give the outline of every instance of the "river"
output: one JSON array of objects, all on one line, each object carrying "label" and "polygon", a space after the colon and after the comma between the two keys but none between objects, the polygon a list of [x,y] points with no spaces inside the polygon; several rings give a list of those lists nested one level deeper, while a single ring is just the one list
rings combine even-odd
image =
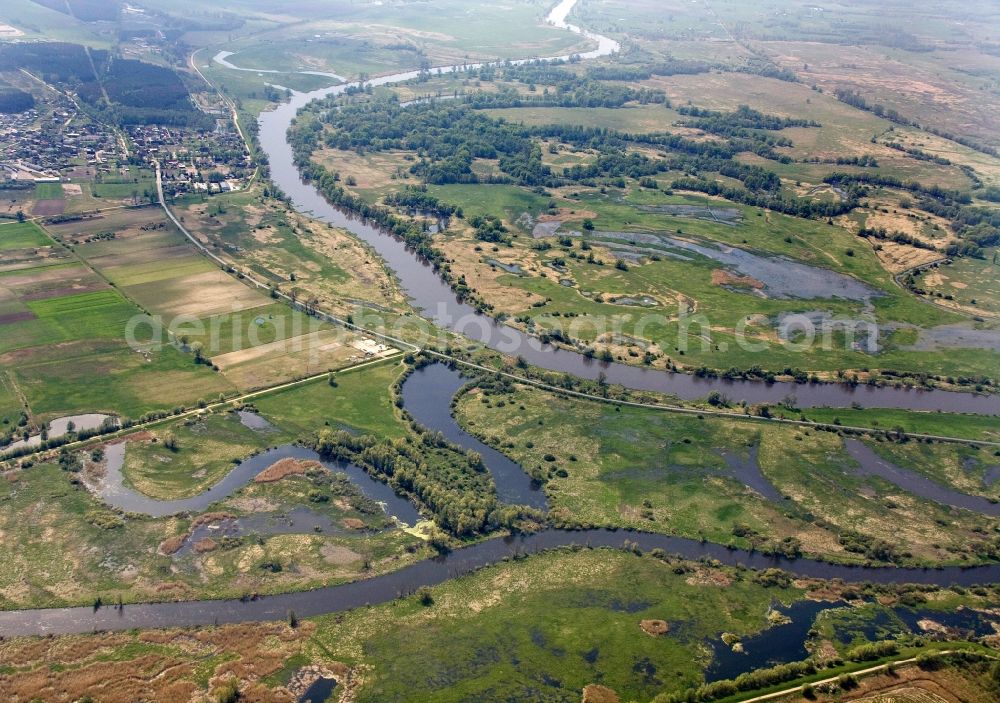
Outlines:
[{"label": "river", "polygon": [[[656,548],[691,559],[712,558],[722,563],[760,569],[777,567],[797,576],[883,583],[972,584],[1000,581],[1000,564],[963,568],[912,569],[836,565],[809,559],[790,560],[675,536],[601,529],[574,531],[550,529],[534,534],[491,539],[378,576],[352,583],[249,600],[184,601],[95,608],[87,607],[24,610],[0,612],[0,636],[52,634],[285,619],[289,610],[305,617],[387,602],[424,586],[433,586],[508,558],[563,546],[621,547],[626,540],[647,551]],[[846,406],[855,401],[867,406],[1000,414],[1000,396],[820,384],[804,385],[704,379],[616,364],[599,364],[576,353],[541,346],[538,341],[480,315],[457,299],[448,286],[429,266],[417,260],[399,240],[330,206],[313,187],[300,181],[285,135],[297,111],[313,100],[345,91],[347,84],[308,93],[295,93],[289,102],[260,117],[260,142],[270,161],[272,178],[299,210],[346,229],[372,245],[398,275],[404,289],[431,320],[502,351],[519,354],[540,367],[594,379],[603,370],[609,381],[633,388],[660,391],[688,398],[700,397],[714,389],[753,402],[775,401],[793,392],[801,405]],[[548,15],[551,23],[584,34],[564,21],[577,0],[564,0]],[[609,55],[619,48],[613,40],[586,33],[598,42],[598,48],[582,56],[586,58]],[[416,71],[373,79],[373,85],[384,85],[417,77]],[[445,74],[461,67],[444,67]]]},{"label": "river", "polygon": [[[292,146],[287,142],[287,131],[299,110],[315,100],[341,94],[357,82],[292,95],[289,101],[259,116],[259,142],[269,161],[272,180],[291,200],[296,209],[322,221],[346,229],[373,247],[395,274],[415,308],[436,325],[455,331],[505,354],[519,355],[535,366],[593,380],[603,373],[608,381],[634,389],[656,391],[693,401],[716,389],[733,400],[776,403],[793,394],[801,407],[849,407],[853,404],[874,407],[1000,415],[1000,396],[932,390],[913,390],[889,387],[851,386],[843,384],[803,384],[702,378],[687,374],[667,372],[623,364],[598,362],[574,351],[544,345],[537,339],[481,314],[460,300],[432,267],[417,258],[399,239],[329,204],[312,185],[303,182],[294,163]],[[563,0],[549,13],[548,22],[598,41],[598,48],[580,55],[584,59],[610,55],[619,49],[617,42],[568,24],[565,20],[577,0]],[[375,87],[416,79],[418,70],[377,77],[367,82]],[[444,74],[480,65],[474,64],[436,68]]]},{"label": "river", "polygon": [[[191,601],[129,605],[120,609],[83,607],[25,610],[0,612],[0,636],[78,633],[100,629],[119,630],[135,628],[187,626],[283,619],[291,609],[302,618],[390,601],[424,586],[433,586],[503,560],[561,546],[621,547],[627,541],[646,551],[656,548],[690,559],[710,558],[731,566],[741,565],[755,569],[780,568],[795,576],[845,580],[849,582],[948,584],[970,585],[1000,581],[1000,563],[971,567],[911,568],[850,566],[805,558],[787,559],[677,536],[609,529],[568,530],[550,529],[534,534],[489,539],[388,573],[351,583],[248,600]],[[535,491],[535,501],[545,501],[541,493],[531,486],[517,464],[467,435],[454,435],[456,424],[449,411],[450,397],[441,392],[432,405],[413,407],[414,417],[430,429],[450,434],[453,440],[482,453],[502,495],[521,496],[523,491]],[[272,462],[289,455],[305,459],[317,458],[308,448],[287,446],[265,453],[245,462],[205,494],[189,500],[201,503],[209,492],[217,498],[232,492]],[[403,386],[403,396],[413,402],[437,385],[453,392],[462,384],[459,374],[440,364],[413,374]],[[347,474],[369,495],[386,502],[389,510],[404,519],[416,520],[415,510],[400,497],[383,493],[390,490],[353,465]],[[130,498],[128,507],[164,514],[178,505],[141,496],[141,505]],[[109,499],[113,506],[126,507],[116,492]]]},{"label": "river", "polygon": [[781,568],[796,576],[844,580],[850,582],[949,584],[969,585],[1000,581],[1000,564],[968,568],[948,567],[933,569],[878,568],[829,564],[808,559],[789,560],[668,535],[598,529],[571,531],[550,529],[531,535],[491,539],[372,578],[341,585],[247,600],[184,601],[95,608],[83,607],[26,610],[0,612],[0,634],[4,636],[81,633],[97,630],[124,630],[134,628],[180,627],[254,621],[283,620],[291,609],[299,617],[308,617],[388,602],[424,586],[434,586],[502,560],[575,544],[584,547],[622,547],[626,541],[648,551],[656,548],[690,559],[711,558],[728,565],[743,565],[754,569]]}]

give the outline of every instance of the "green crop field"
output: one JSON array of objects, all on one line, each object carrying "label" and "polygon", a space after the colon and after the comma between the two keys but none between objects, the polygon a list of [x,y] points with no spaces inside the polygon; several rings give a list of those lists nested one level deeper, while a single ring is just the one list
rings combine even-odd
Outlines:
[{"label": "green crop field", "polygon": [[5,373],[0,376],[0,424],[5,432],[10,428],[16,425],[20,419],[23,407],[13,380],[9,374]]},{"label": "green crop field", "polygon": [[117,340],[96,349],[89,340],[58,347],[55,351],[36,355],[30,362],[15,366],[14,372],[20,386],[27,396],[34,417],[46,420],[69,414],[100,411],[136,418],[152,410],[167,411],[179,405],[191,405],[198,399],[212,398],[235,389],[226,379],[203,366],[195,365],[190,356],[168,346],[146,358]]},{"label": "green crop field", "polygon": [[60,183],[41,183],[35,186],[35,190],[34,197],[38,199],[59,199],[63,197],[63,191]]},{"label": "green crop field", "polygon": [[75,262],[71,254],[33,224],[8,225],[12,236],[9,251],[16,251],[20,263],[12,270],[0,274],[0,289],[3,293],[3,312],[12,316],[1,326],[0,353],[5,369],[26,397],[34,423],[69,413],[101,411],[136,417],[151,409],[190,403],[200,397],[231,390],[232,386],[205,367],[192,364],[190,356],[169,347],[143,355],[127,347],[126,335],[129,322],[143,313],[141,309],[89,269]]},{"label": "green crop field", "polygon": [[34,223],[24,223],[6,223],[0,224],[0,251],[4,251],[49,245],[51,240]]},{"label": "green crop field", "polygon": [[335,374],[337,387],[331,387],[325,380],[281,391],[256,399],[253,404],[260,412],[297,435],[301,436],[322,426],[328,426],[395,439],[404,436],[403,425],[397,417],[389,388],[398,378],[403,369],[396,363],[387,362],[382,364],[353,371],[349,370]]}]

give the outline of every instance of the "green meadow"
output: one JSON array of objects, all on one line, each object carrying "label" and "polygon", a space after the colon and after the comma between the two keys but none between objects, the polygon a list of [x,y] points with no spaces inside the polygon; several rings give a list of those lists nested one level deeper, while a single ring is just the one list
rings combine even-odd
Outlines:
[{"label": "green meadow", "polygon": [[[979,531],[997,519],[966,511],[952,510],[880,479],[862,477],[838,434],[805,428],[707,416],[693,416],[558,397],[529,387],[492,390],[488,384],[461,397],[455,415],[465,428],[509,455],[544,484],[553,520],[570,526],[608,525],[676,534],[744,547],[793,539],[804,552],[843,561],[857,561],[865,556],[845,548],[841,536],[855,532],[893,545],[900,560],[921,563],[978,559],[975,549],[989,541]],[[993,459],[989,450],[975,451],[960,445],[876,442],[871,445],[892,462],[963,492],[1000,498],[997,487],[986,489],[977,480]]]}]

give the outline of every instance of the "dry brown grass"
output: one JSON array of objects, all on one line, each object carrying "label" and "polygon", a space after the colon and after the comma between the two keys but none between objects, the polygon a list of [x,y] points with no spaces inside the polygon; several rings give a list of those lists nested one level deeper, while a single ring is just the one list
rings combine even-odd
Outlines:
[{"label": "dry brown grass", "polygon": [[265,483],[278,481],[288,476],[302,475],[306,474],[309,470],[322,468],[322,464],[316,461],[304,460],[299,460],[291,458],[285,458],[276,462],[259,473],[253,480],[257,483]]},{"label": "dry brown grass", "polygon": [[529,275],[547,275],[548,271],[538,265],[536,259],[531,252],[520,248],[506,249],[496,252],[489,250],[476,253],[475,248],[479,243],[467,236],[448,238],[447,247],[453,274],[456,278],[464,276],[468,285],[493,304],[496,310],[513,314],[528,308],[534,303],[543,300],[543,297],[513,285],[505,279],[513,274],[486,263],[486,259],[494,258],[508,264],[517,264]]},{"label": "dry brown grass", "polygon": [[390,151],[360,155],[355,152],[325,148],[316,152],[313,159],[333,172],[339,172],[344,180],[349,176],[353,177],[357,183],[350,189],[367,190],[381,188],[396,182],[392,176],[396,173],[405,174],[412,163],[405,158],[409,152],[399,151]]},{"label": "dry brown grass", "polygon": [[[990,694],[965,677],[959,669],[947,668],[936,671],[926,671],[911,665],[896,670],[892,675],[884,673],[860,678],[858,688],[849,692],[840,692],[836,694],[820,694],[818,700],[833,703],[852,701],[856,703],[961,703],[993,700]],[[783,699],[787,703],[810,703],[818,698],[808,699],[800,695],[793,695]]]},{"label": "dry brown grass", "polygon": [[711,275],[711,281],[713,285],[722,286],[728,286],[747,287],[755,289],[764,289],[764,283],[750,276],[743,276],[737,275],[723,269],[714,269]]},{"label": "dry brown grass", "polygon": [[620,699],[615,691],[605,686],[598,684],[588,684],[583,690],[582,703],[619,703]]},{"label": "dry brown grass", "polygon": [[239,312],[269,304],[270,300],[265,295],[242,284],[221,270],[213,270],[157,283],[157,293],[162,299],[157,311],[170,315],[190,315],[201,318],[213,315]]},{"label": "dry brown grass", "polygon": [[[355,301],[363,300],[390,310],[403,310],[406,306],[405,299],[377,256],[366,246],[345,231],[287,210],[272,201],[262,204],[254,203],[230,209],[224,214],[210,218],[206,204],[194,204],[183,210],[186,224],[199,240],[210,245],[218,244],[217,235],[227,223],[239,218],[245,226],[252,243],[245,243],[237,262],[242,266],[251,262],[287,281],[294,272],[296,279],[295,288],[302,300],[315,299],[321,307],[341,315],[354,312]],[[346,277],[332,277],[319,267],[313,258],[301,257],[283,246],[278,232],[273,223],[274,216],[286,221],[295,234],[297,245],[303,245],[317,255],[316,259],[325,259],[344,272]]]},{"label": "dry brown grass", "polygon": [[161,542],[158,548],[159,553],[165,555],[171,555],[180,550],[189,535],[186,532],[185,534],[174,536],[166,539]]},{"label": "dry brown grass", "polygon": [[869,99],[897,109],[904,115],[944,130],[989,142],[997,139],[997,96],[981,90],[975,81],[964,80],[960,74],[951,70],[932,54],[925,57],[910,53],[904,61],[887,55],[883,48],[872,46],[854,46],[804,41],[800,42],[765,42],[767,50],[777,62],[795,71],[806,85],[817,85],[831,93],[839,87],[856,90]]},{"label": "dry brown grass", "polygon": [[898,273],[917,266],[921,266],[942,259],[941,253],[894,242],[879,242],[880,247],[875,252],[884,269],[890,273]]},{"label": "dry brown grass", "polygon": [[669,623],[663,620],[653,619],[646,620],[640,620],[639,627],[647,634],[655,637],[667,634],[670,630]]},{"label": "dry brown grass", "polygon": [[343,367],[353,359],[360,360],[360,352],[348,344],[351,335],[345,333],[340,329],[326,329],[212,357],[213,362],[230,382],[242,389],[260,388],[325,370]]},{"label": "dry brown grass", "polygon": [[213,551],[219,546],[216,541],[210,538],[203,538],[194,544],[193,547],[196,553],[201,554]]},{"label": "dry brown grass", "polygon": [[[7,700],[75,701],[87,694],[104,703],[132,703],[138,700],[160,703],[214,700],[214,694],[225,681],[237,679],[242,701],[289,703],[295,699],[285,687],[270,688],[261,683],[262,679],[280,670],[288,658],[299,653],[316,626],[304,621],[295,630],[282,623],[241,624],[194,630],[155,630],[136,633],[113,633],[45,638],[18,638],[0,642],[0,661],[7,672],[0,676],[0,698]],[[322,667],[349,676],[349,670],[340,663],[323,661]],[[115,653],[129,652],[119,660]]]}]

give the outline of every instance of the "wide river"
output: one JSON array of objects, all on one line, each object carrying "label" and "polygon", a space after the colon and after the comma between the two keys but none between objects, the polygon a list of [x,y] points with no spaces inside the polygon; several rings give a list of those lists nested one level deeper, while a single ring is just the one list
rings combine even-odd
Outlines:
[{"label": "wide river", "polygon": [[[1000,396],[942,391],[828,384],[763,383],[758,381],[710,379],[616,363],[599,362],[573,351],[542,345],[538,339],[485,316],[460,300],[432,267],[417,258],[399,239],[329,204],[312,185],[303,182],[294,163],[292,146],[287,142],[287,131],[298,112],[312,101],[341,93],[358,83],[347,83],[306,93],[294,93],[289,101],[259,117],[259,141],[269,160],[272,181],[291,199],[295,208],[322,221],[344,228],[372,246],[398,277],[402,287],[421,314],[440,327],[448,328],[506,354],[520,355],[535,366],[595,380],[602,371],[610,382],[634,389],[663,392],[689,400],[702,397],[716,389],[734,400],[745,400],[752,403],[777,402],[793,394],[801,407],[848,407],[855,403],[865,407],[895,408],[1000,415]],[[549,23],[586,36],[598,44],[598,48],[580,55],[583,59],[607,56],[620,48],[616,42],[565,23],[566,18],[578,0],[563,0],[548,14]],[[418,77],[417,70],[374,78],[368,83],[378,86],[403,82]],[[450,73],[470,65],[441,67],[441,73]]]}]

